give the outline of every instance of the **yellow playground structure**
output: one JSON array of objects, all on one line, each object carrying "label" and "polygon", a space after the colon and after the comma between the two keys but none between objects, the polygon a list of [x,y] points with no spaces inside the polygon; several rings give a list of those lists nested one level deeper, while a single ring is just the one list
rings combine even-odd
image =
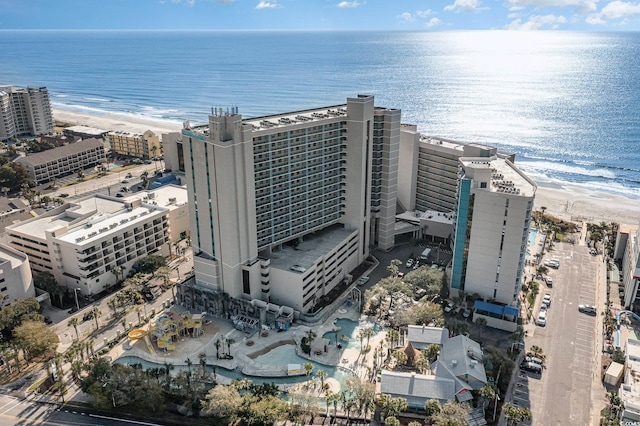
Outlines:
[{"label": "yellow playground structure", "polygon": [[155,324],[150,327],[150,332],[151,336],[155,337],[157,346],[160,350],[167,351],[172,351],[176,349],[176,342],[178,337],[190,335],[193,337],[199,337],[203,332],[203,320],[204,314],[181,315],[171,312],[161,315],[156,319]]}]

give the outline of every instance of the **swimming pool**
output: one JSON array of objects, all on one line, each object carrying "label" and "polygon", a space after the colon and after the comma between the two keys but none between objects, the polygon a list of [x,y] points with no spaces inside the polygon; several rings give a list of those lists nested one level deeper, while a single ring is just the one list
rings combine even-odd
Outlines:
[{"label": "swimming pool", "polygon": [[[358,336],[361,329],[368,328],[373,328],[377,334],[381,329],[377,323],[366,321],[357,321],[346,318],[339,318],[334,323],[334,328],[339,330],[337,334],[338,342],[345,347],[360,349],[360,340]],[[336,334],[333,330],[322,335],[322,337],[329,340],[331,344],[336,344]],[[366,338],[362,343],[366,345]]]},{"label": "swimming pool", "polygon": [[[292,363],[300,364],[307,363],[314,365],[311,376],[315,376],[318,371],[322,370],[326,372],[328,377],[336,379],[342,385],[351,374],[343,369],[319,364],[300,357],[296,354],[293,345],[285,345],[275,349],[283,348],[287,349],[291,352],[287,353],[284,349],[276,352],[290,360],[298,359]],[[257,384],[268,383],[266,384],[274,383],[277,385],[284,385],[300,383],[307,380],[307,376],[271,377],[260,377],[248,376],[234,370],[229,370],[219,366],[215,368],[216,375],[225,377],[232,380],[248,379]],[[144,370],[161,367],[165,364],[154,363],[135,356],[124,356],[114,360],[115,363],[131,365],[134,364],[140,364]],[[175,365],[173,371],[177,373],[181,371],[188,371],[188,366],[184,365]],[[214,371],[213,366],[207,365],[206,369],[210,372]],[[280,359],[275,365],[283,365],[283,359]],[[196,368],[196,362],[191,368]],[[198,364],[197,368],[200,368]]]},{"label": "swimming pool", "polygon": [[528,238],[528,247],[532,247],[535,245],[536,241],[537,232],[539,232],[535,229],[530,229],[529,235]]}]

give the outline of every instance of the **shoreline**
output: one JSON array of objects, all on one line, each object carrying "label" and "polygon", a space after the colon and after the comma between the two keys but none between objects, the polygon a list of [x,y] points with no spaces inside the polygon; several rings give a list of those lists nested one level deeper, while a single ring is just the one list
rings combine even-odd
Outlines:
[{"label": "shoreline", "polygon": [[[546,213],[565,220],[576,221],[586,220],[590,222],[614,222],[638,225],[640,221],[640,198],[634,198],[618,194],[599,191],[589,190],[583,187],[564,182],[536,181],[537,187],[534,204],[534,209],[539,211],[541,207],[546,207]],[[54,120],[58,121],[110,130],[140,133],[150,130],[159,135],[170,132],[179,132],[182,127],[181,123],[127,114],[113,113],[97,114],[84,113],[54,108],[53,112]]]}]

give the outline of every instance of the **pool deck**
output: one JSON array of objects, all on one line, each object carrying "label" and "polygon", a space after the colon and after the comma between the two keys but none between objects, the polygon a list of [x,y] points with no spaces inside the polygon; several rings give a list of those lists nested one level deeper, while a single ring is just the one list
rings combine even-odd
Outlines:
[{"label": "pool deck", "polygon": [[[368,321],[366,317],[362,317],[355,307],[347,307],[343,305],[321,325],[312,327],[295,324],[287,331],[270,330],[266,337],[259,332],[249,339],[244,332],[234,329],[231,321],[216,319],[205,325],[203,334],[198,337],[182,336],[176,344],[178,350],[165,352],[159,351],[154,355],[150,353],[143,339],[129,343],[119,344],[110,351],[109,355],[114,359],[124,356],[134,356],[159,364],[186,365],[189,358],[196,365],[202,354],[206,355],[207,365],[217,366],[230,370],[240,371],[247,376],[268,377],[282,377],[288,375],[288,365],[274,365],[261,363],[251,357],[281,345],[296,342],[296,350],[299,356],[319,364],[336,367],[347,370],[360,377],[365,377],[368,373],[367,367],[373,365],[373,349],[366,352],[360,350],[360,342],[339,348],[328,339],[322,338],[324,334],[333,332],[335,328],[334,322],[338,319],[345,318],[356,321]],[[222,343],[229,339],[233,339],[230,352],[234,359],[217,359],[215,343],[219,338]],[[311,342],[311,355],[303,354],[299,348],[299,344],[310,328],[318,336]],[[384,337],[384,332],[380,332],[369,341],[370,348],[375,348]],[[220,354],[227,352],[224,342],[220,348]],[[223,376],[219,376],[219,383],[225,383]],[[248,339],[254,342],[247,346]]]}]

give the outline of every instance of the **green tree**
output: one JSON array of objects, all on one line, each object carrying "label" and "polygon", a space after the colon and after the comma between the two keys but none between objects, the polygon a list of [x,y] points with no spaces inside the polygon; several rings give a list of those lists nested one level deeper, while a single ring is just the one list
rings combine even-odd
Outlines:
[{"label": "green tree", "polygon": [[307,377],[308,378],[314,368],[314,365],[310,363],[304,363],[303,366],[303,368]]},{"label": "green tree", "polygon": [[440,351],[440,347],[439,345],[434,343],[430,345],[425,349],[421,351],[426,359],[429,360],[430,363],[434,363],[438,358]]},{"label": "green tree", "polygon": [[75,329],[76,337],[78,341],[79,339],[78,327],[79,321],[77,317],[73,317],[67,322],[67,326],[72,327]]},{"label": "green tree", "polygon": [[285,420],[287,415],[288,406],[286,402],[274,396],[258,397],[251,395],[244,395],[240,410],[240,416],[243,422],[249,426],[268,425],[272,425],[279,421]]},{"label": "green tree", "polygon": [[226,424],[232,424],[233,420],[237,415],[242,403],[242,397],[236,388],[232,386],[217,385],[208,392],[205,398],[205,400],[201,401],[202,409],[203,414],[213,416],[221,419]]},{"label": "green tree", "polygon": [[484,329],[487,325],[487,321],[486,319],[482,317],[478,317],[475,322],[476,324],[479,328],[479,336],[482,336]]},{"label": "green tree", "polygon": [[166,260],[164,257],[157,255],[149,255],[137,261],[137,268],[140,272],[145,273],[150,273],[154,274],[157,269],[164,266],[167,266]]},{"label": "green tree", "polygon": [[400,426],[401,424],[401,423],[396,417],[392,416],[385,418],[385,426]]},{"label": "green tree", "polygon": [[464,426],[468,425],[468,409],[466,404],[461,404],[453,401],[449,401],[442,406],[440,411],[431,416],[433,426]]},{"label": "green tree", "polygon": [[23,352],[27,361],[32,358],[47,354],[51,354],[57,346],[59,341],[57,334],[47,327],[43,327],[42,322],[36,321],[27,321],[18,326],[14,331],[14,335],[16,344]]},{"label": "green tree", "polygon": [[438,400],[434,399],[430,399],[425,402],[424,409],[428,418],[438,413],[442,410],[442,406]]}]

